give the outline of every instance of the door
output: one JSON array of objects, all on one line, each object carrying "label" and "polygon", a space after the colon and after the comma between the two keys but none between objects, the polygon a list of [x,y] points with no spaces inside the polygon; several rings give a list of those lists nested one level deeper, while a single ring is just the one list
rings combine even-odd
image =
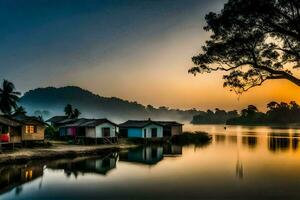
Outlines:
[{"label": "door", "polygon": [[110,128],[106,127],[104,128],[102,128],[103,137],[110,137]]},{"label": "door", "polygon": [[156,138],[157,136],[157,128],[151,128],[151,134],[153,138]]}]

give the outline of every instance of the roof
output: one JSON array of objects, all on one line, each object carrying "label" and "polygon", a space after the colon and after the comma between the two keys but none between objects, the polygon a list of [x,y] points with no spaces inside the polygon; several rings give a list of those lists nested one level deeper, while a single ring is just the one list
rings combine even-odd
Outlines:
[{"label": "roof", "polygon": [[109,123],[116,126],[118,125],[114,123],[105,118],[101,119],[93,119],[79,118],[81,119],[76,119],[76,120],[70,123],[69,123],[66,124],[59,127],[94,127],[104,123]]},{"label": "roof", "polygon": [[14,120],[15,120],[24,124],[25,124],[35,123],[45,125],[47,124],[38,118],[34,116],[28,116],[24,114],[17,114],[19,115],[15,115],[10,118]]},{"label": "roof", "polygon": [[159,126],[163,126],[163,125],[155,121],[149,120],[129,120],[121,124],[119,124],[120,127],[124,127],[137,128],[142,128],[146,126],[151,124],[155,124]]},{"label": "roof", "polygon": [[182,126],[184,125],[175,121],[155,121],[158,123],[162,124],[164,126]]},{"label": "roof", "polygon": [[181,124],[175,121],[153,121],[150,119],[146,120],[129,120],[121,124],[118,125],[121,127],[140,128],[142,128],[150,124],[155,124],[161,126],[181,126],[184,124]]},{"label": "roof", "polygon": [[11,117],[0,115],[0,124],[2,124],[14,127],[21,126],[22,124],[16,120],[9,118]]},{"label": "roof", "polygon": [[105,118],[102,119],[92,119],[83,123],[84,124],[80,124],[82,125],[80,126],[91,127],[97,126],[104,123],[109,123],[116,126],[118,125]]},{"label": "roof", "polygon": [[46,122],[56,123],[65,119],[67,119],[67,116],[55,116],[53,117],[49,118],[51,119],[46,120]]}]

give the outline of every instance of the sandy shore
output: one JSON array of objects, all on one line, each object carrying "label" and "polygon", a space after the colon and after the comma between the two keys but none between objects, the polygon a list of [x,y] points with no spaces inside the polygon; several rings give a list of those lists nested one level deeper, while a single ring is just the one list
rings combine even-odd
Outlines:
[{"label": "sandy shore", "polygon": [[76,157],[81,156],[94,155],[106,153],[113,151],[119,151],[123,149],[127,149],[137,147],[137,145],[124,143],[114,144],[91,145],[87,146],[83,145],[73,145],[67,144],[60,142],[51,142],[52,146],[50,147],[28,148],[23,148],[16,150],[12,152],[5,152],[0,154],[0,164],[6,164],[25,163],[32,160],[47,159],[52,159],[68,157]]}]

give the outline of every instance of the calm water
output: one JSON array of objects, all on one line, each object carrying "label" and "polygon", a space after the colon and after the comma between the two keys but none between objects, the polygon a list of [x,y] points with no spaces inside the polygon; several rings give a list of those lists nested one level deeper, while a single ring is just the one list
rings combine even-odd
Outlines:
[{"label": "calm water", "polygon": [[213,136],[213,140],[210,144],[203,146],[186,146],[182,147],[174,145],[145,147],[119,153],[114,152],[100,157],[67,159],[45,162],[28,163],[27,165],[20,165],[0,167],[0,200],[13,199],[125,199],[300,199],[300,150],[299,145],[300,129],[292,128],[283,128],[227,126],[225,131],[224,126],[216,125],[202,125],[200,126],[186,126],[185,130],[200,130],[210,132]]}]

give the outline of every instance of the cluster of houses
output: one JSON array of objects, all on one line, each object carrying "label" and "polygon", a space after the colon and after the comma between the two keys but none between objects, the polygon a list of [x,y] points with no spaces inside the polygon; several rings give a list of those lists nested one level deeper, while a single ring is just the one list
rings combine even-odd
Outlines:
[{"label": "cluster of houses", "polygon": [[96,143],[113,143],[117,141],[118,137],[139,138],[161,138],[174,136],[182,133],[182,126],[184,125],[174,121],[154,121],[150,119],[146,120],[129,120],[121,124],[117,124],[107,119],[93,119],[81,118],[71,119],[65,116],[55,116],[49,119],[45,123],[36,117],[30,117],[23,114],[11,116],[0,115],[0,143],[10,143],[14,144],[18,143],[22,144],[35,141],[43,141],[45,137],[45,129],[48,125],[52,125],[59,130],[59,137],[66,139],[74,139],[82,141],[85,143],[95,142]]}]

